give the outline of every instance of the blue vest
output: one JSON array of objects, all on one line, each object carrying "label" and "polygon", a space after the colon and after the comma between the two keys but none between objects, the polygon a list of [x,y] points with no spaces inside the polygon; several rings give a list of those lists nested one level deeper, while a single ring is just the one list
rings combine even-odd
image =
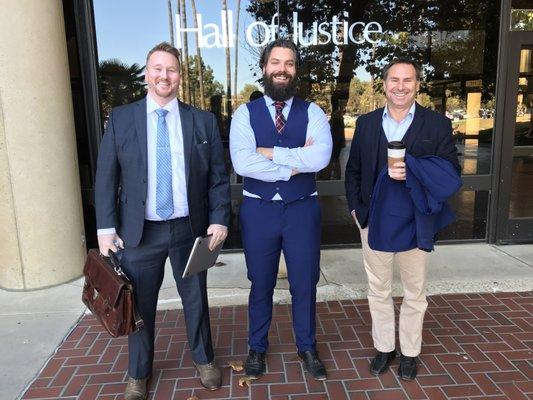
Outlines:
[{"label": "blue vest", "polygon": [[[309,103],[294,96],[288,117],[282,134],[278,133],[273,120],[263,97],[247,104],[250,116],[250,123],[255,135],[257,147],[273,148],[274,146],[292,148],[301,147],[305,145],[308,120],[308,111]],[[315,173],[301,173],[291,177],[289,181],[267,182],[247,177],[243,180],[243,189],[259,196],[265,200],[271,200],[278,192],[284,202],[288,203],[310,195],[316,191]]]}]

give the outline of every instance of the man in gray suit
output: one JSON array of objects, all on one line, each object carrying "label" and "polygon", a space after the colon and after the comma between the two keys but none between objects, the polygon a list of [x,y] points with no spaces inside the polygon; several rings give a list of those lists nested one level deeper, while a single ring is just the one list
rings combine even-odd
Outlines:
[{"label": "man in gray suit", "polygon": [[144,327],[129,336],[129,378],[125,393],[125,400],[139,400],[147,398],[147,383],[151,375],[154,352],[154,332],[157,301],[164,274],[165,261],[169,256],[177,288],[183,304],[189,347],[202,384],[208,389],[215,390],[221,386],[221,373],[214,360],[210,328],[206,284],[206,271],[185,279],[181,278],[196,235],[213,234],[210,246],[214,247],[226,238],[230,212],[229,180],[225,171],[223,151],[214,115],[182,103],[176,98],[180,81],[178,50],[167,43],[160,43],[147,54],[145,79],[148,89],[147,97],[134,103],[114,108],[109,116],[106,132],[101,142],[97,166],[95,196],[99,249],[106,256],[109,250],[117,251],[117,246],[124,249],[122,260],[123,268],[134,285],[136,305],[144,321]]}]

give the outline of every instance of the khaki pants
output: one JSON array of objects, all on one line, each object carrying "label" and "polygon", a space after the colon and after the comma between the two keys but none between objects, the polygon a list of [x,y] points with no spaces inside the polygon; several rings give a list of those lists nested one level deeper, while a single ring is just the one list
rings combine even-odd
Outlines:
[{"label": "khaki pants", "polygon": [[364,265],[368,280],[368,299],[372,322],[372,335],[375,349],[382,352],[392,352],[395,348],[395,321],[392,294],[393,266],[395,262],[399,266],[404,295],[400,311],[399,326],[399,338],[402,355],[413,357],[419,356],[421,349],[423,320],[427,305],[425,291],[426,273],[429,253],[418,249],[394,253],[390,252],[374,251],[368,246],[368,228],[360,229]]}]

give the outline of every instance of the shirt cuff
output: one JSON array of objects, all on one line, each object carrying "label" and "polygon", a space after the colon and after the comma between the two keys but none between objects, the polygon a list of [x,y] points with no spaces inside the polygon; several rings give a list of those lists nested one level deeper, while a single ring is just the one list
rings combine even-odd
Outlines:
[{"label": "shirt cuff", "polygon": [[111,234],[115,234],[116,233],[116,229],[114,227],[112,228],[98,229],[97,231],[97,235]]},{"label": "shirt cuff", "polygon": [[282,165],[280,165],[279,168],[280,176],[280,180],[286,181],[290,180],[290,179],[292,175],[292,168]]},{"label": "shirt cuff", "polygon": [[361,230],[363,229],[360,224],[358,220],[354,209],[353,211],[352,209],[351,213],[352,217],[353,217],[358,228]]},{"label": "shirt cuff", "polygon": [[285,147],[279,147],[275,146],[274,148],[273,146],[273,157],[272,161],[277,164],[285,165],[289,164],[285,161],[290,154],[290,149]]}]

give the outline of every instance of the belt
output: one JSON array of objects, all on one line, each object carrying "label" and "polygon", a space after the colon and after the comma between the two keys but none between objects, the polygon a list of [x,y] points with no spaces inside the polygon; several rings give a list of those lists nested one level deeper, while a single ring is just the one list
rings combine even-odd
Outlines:
[{"label": "belt", "polygon": [[152,224],[168,224],[180,221],[180,220],[184,220],[189,218],[189,216],[185,216],[183,217],[179,217],[167,220],[158,220],[160,221],[152,220],[146,220],[145,218],[145,223]]}]

